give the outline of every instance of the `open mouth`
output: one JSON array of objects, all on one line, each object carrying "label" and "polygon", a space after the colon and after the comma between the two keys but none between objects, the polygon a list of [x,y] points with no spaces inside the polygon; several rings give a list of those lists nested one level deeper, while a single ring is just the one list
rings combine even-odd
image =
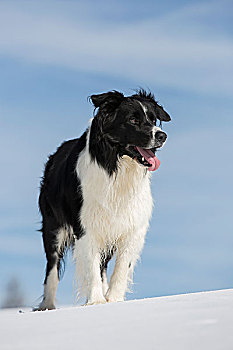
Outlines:
[{"label": "open mouth", "polygon": [[156,157],[155,153],[157,149],[157,148],[148,149],[136,146],[134,147],[130,147],[130,151],[132,154],[134,159],[138,161],[139,163],[148,168],[149,171],[154,171],[158,169],[161,163],[160,160]]}]

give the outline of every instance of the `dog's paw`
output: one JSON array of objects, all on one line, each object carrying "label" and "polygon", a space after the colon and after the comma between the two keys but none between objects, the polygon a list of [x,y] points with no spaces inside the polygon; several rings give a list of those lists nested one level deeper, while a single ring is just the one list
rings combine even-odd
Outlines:
[{"label": "dog's paw", "polygon": [[104,298],[92,299],[87,301],[85,305],[86,306],[91,305],[104,304],[106,303],[106,299],[103,297]]},{"label": "dog's paw", "polygon": [[38,307],[34,308],[33,311],[39,311],[52,310],[56,309],[55,305],[53,303],[49,303],[44,300],[43,300]]},{"label": "dog's paw", "polygon": [[107,302],[111,303],[112,302],[120,302],[124,301],[124,297],[120,295],[115,294],[110,292],[107,292],[106,297],[105,297]]}]

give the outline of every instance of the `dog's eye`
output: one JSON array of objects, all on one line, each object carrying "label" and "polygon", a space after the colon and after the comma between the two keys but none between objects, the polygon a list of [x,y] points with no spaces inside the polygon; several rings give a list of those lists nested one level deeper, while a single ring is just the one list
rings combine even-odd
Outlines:
[{"label": "dog's eye", "polygon": [[137,122],[135,118],[131,118],[130,121],[130,123],[135,125],[136,123],[137,125]]}]

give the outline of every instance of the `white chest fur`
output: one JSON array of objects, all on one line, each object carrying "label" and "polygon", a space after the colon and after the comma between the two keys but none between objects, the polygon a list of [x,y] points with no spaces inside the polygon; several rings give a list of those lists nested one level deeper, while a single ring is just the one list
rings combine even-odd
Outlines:
[{"label": "white chest fur", "polygon": [[115,241],[122,235],[130,235],[148,225],[152,210],[152,199],[150,187],[150,173],[145,173],[145,169],[127,156],[124,156],[119,163],[119,168],[116,176],[110,177],[105,170],[96,163],[90,159],[90,155],[87,149],[84,149],[78,160],[77,167],[77,174],[80,179],[83,198],[83,204],[80,216],[82,226],[86,232],[91,232],[97,236],[99,240],[103,240],[104,246],[107,242],[110,244]]}]

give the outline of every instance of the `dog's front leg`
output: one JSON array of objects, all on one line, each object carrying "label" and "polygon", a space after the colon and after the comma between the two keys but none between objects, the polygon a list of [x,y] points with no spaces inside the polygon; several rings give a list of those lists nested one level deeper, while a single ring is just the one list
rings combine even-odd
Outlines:
[{"label": "dog's front leg", "polygon": [[88,264],[88,268],[87,275],[88,279],[87,298],[87,305],[91,305],[103,303],[107,302],[103,294],[102,282],[100,270],[100,255],[99,251],[98,251],[93,250],[91,255]]},{"label": "dog's front leg", "polygon": [[114,271],[110,280],[109,287],[105,297],[108,302],[112,302],[123,301],[127,287],[128,276],[130,260],[130,256],[129,256],[126,251],[124,254],[117,254],[115,266]]},{"label": "dog's front leg", "polygon": [[110,280],[108,292],[107,292],[105,297],[108,302],[114,302],[123,301],[126,293],[128,281],[132,278],[134,267],[138,258],[144,243],[145,231],[146,230],[142,230],[138,235],[135,235],[134,240],[126,242],[128,241],[123,240],[123,242],[118,242],[117,247],[117,253],[115,266],[114,271]]},{"label": "dog's front leg", "polygon": [[102,283],[100,268],[101,256],[97,241],[93,239],[91,234],[87,233],[87,234],[77,241],[77,244],[75,248],[75,254],[76,266],[77,280],[78,284],[81,283],[81,295],[86,296],[86,305],[92,305],[96,304],[105,303],[106,300],[103,294]]}]

